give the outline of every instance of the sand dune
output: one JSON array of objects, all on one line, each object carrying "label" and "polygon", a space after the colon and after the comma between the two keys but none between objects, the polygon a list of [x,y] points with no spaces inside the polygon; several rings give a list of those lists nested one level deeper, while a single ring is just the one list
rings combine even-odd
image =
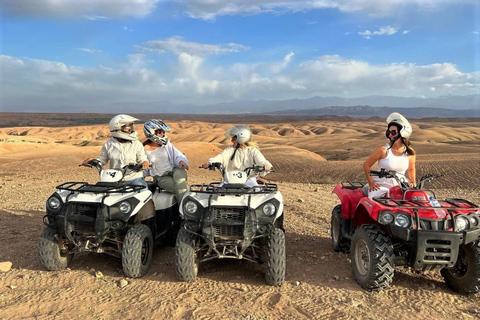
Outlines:
[{"label": "sand dune", "polygon": [[[388,289],[379,293],[363,291],[353,280],[349,257],[332,251],[330,236],[330,214],[338,199],[330,192],[339,181],[363,179],[362,163],[374,148],[386,142],[384,122],[299,121],[287,123],[259,123],[249,124],[262,152],[274,165],[276,172],[267,175],[270,182],[277,183],[285,199],[285,220],[287,251],[287,273],[285,282],[279,289],[265,285],[262,266],[246,262],[219,260],[208,262],[201,266],[197,280],[191,284],[176,281],[173,265],[174,249],[169,247],[157,248],[151,267],[145,278],[127,279],[128,285],[122,288],[117,284],[124,278],[118,258],[98,254],[77,254],[69,270],[47,273],[39,264],[36,251],[38,238],[44,227],[42,222],[45,201],[58,184],[67,181],[98,181],[97,171],[77,165],[88,156],[96,156],[109,135],[106,125],[70,127],[26,127],[0,128],[0,261],[10,261],[14,265],[8,273],[0,273],[0,317],[7,319],[31,318],[52,319],[131,319],[141,317],[149,319],[458,319],[479,319],[478,296],[461,296],[449,290],[438,272],[416,272],[396,267],[394,281]],[[445,123],[414,124],[413,143],[417,151],[417,174],[442,172],[446,176],[431,185],[438,197],[464,198],[479,203],[478,180],[480,176],[480,123]],[[220,152],[231,142],[223,133],[231,125],[191,121],[166,121],[172,129],[169,138],[190,159],[189,184],[219,181],[218,172],[200,169],[199,165]],[[135,126],[143,141],[142,125]]]}]

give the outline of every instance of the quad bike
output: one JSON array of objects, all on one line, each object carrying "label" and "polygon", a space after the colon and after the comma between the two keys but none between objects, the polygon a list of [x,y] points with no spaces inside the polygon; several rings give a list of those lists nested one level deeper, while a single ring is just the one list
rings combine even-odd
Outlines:
[{"label": "quad bike", "polygon": [[426,174],[420,179],[417,187],[411,188],[397,177],[395,172],[382,169],[381,171],[370,171],[370,175],[396,179],[399,185],[390,189],[389,196],[375,197],[371,200],[367,197],[368,185],[358,182],[343,182],[335,187],[333,191],[342,202],[333,209],[331,219],[331,233],[333,249],[338,252],[350,252],[352,269],[356,282],[366,290],[379,290],[387,288],[393,280],[395,266],[405,265],[419,271],[428,270],[440,270],[447,286],[460,293],[469,294],[480,292],[480,211],[477,205],[467,200],[450,198],[443,200],[437,200],[433,191],[424,189],[424,185],[441,175]]},{"label": "quad bike", "polygon": [[178,234],[176,245],[175,267],[178,279],[182,281],[193,281],[198,273],[199,263],[218,258],[242,259],[266,265],[266,282],[271,285],[278,286],[282,284],[285,278],[286,259],[285,242],[285,234],[283,226],[283,197],[277,188],[277,184],[266,183],[256,186],[246,186],[247,178],[266,172],[263,166],[258,166],[247,168],[243,171],[234,171],[226,172],[220,163],[214,163],[208,168],[212,170],[219,170],[222,174],[223,182],[213,182],[207,185],[192,185],[183,198],[180,208],[180,212],[184,222]]},{"label": "quad bike", "polygon": [[46,214],[42,220],[46,226],[38,242],[38,251],[41,264],[48,270],[59,270],[67,268],[76,252],[85,252],[106,253],[122,259],[122,267],[126,276],[136,278],[145,275],[151,263],[154,245],[161,243],[174,244],[180,224],[178,205],[174,195],[157,189],[150,182],[148,190],[143,186],[124,183],[123,177],[128,170],[141,171],[141,165],[128,165],[121,169],[103,169],[98,160],[92,160],[87,166],[99,170],[100,181],[95,184],[84,182],[66,182],[56,187],[56,191],[46,200]]}]

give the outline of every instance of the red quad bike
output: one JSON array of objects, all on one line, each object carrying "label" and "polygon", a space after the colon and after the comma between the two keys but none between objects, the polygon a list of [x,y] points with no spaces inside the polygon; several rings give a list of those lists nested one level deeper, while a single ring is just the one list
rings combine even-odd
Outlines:
[{"label": "red quad bike", "polygon": [[353,272],[356,282],[365,289],[378,291],[387,288],[393,280],[395,266],[406,265],[416,270],[440,270],[447,286],[462,294],[480,293],[480,211],[477,205],[467,200],[452,198],[437,201],[433,191],[424,189],[425,183],[441,176],[429,174],[422,176],[416,188],[410,188],[398,179],[395,172],[382,169],[381,171],[370,171],[370,175],[396,179],[399,185],[391,188],[388,196],[369,199],[367,195],[368,185],[357,181],[338,184],[333,191],[342,202],[333,209],[331,219],[331,233],[333,249],[338,252],[350,253]]}]

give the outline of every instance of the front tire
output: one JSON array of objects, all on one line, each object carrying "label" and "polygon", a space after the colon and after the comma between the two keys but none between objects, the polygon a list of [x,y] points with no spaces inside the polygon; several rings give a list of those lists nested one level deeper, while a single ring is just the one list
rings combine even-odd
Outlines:
[{"label": "front tire", "polygon": [[38,245],[38,249],[39,259],[42,265],[48,270],[52,271],[56,271],[66,269],[71,262],[73,258],[74,253],[62,253],[62,248],[65,240],[59,235],[55,229],[48,227],[46,227],[42,233],[39,240]]},{"label": "front tire", "polygon": [[278,228],[274,228],[271,233],[267,238],[266,249],[266,273],[265,277],[267,284],[274,286],[279,286],[285,281],[286,265],[285,235],[282,230]]},{"label": "front tire", "polygon": [[196,248],[195,241],[198,240],[196,236],[190,233],[182,227],[177,234],[175,250],[175,264],[176,276],[180,281],[191,282],[195,280],[197,276],[198,272],[199,265],[198,258],[195,248]]},{"label": "front tire", "polygon": [[330,230],[332,242],[332,246],[335,252],[339,252],[346,253],[350,252],[350,241],[343,237],[343,227],[344,221],[342,217],[342,206],[337,204],[332,211],[331,220],[331,228]]},{"label": "front tire", "polygon": [[459,249],[459,253],[456,264],[453,268],[445,268],[441,270],[441,273],[448,287],[449,287],[453,290],[463,294],[472,294],[480,292],[480,249],[477,242],[467,244],[462,244]]},{"label": "front tire", "polygon": [[132,278],[138,278],[144,276],[147,272],[151,264],[153,252],[153,238],[151,230],[147,225],[141,224],[137,224],[128,230],[123,243],[122,256],[122,265],[125,275]]},{"label": "front tire", "polygon": [[357,283],[363,288],[369,290],[378,291],[387,288],[392,282],[394,274],[394,259],[393,246],[391,240],[382,229],[374,225],[361,225],[355,232],[352,238],[351,251],[351,263],[354,276]]}]

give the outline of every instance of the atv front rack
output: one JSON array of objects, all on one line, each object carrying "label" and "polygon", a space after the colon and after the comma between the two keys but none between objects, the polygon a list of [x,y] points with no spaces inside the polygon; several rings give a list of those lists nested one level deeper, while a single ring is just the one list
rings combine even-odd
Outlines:
[{"label": "atv front rack", "polygon": [[66,190],[71,192],[86,193],[104,193],[108,194],[113,193],[125,193],[136,192],[140,191],[146,187],[139,185],[127,184],[123,184],[107,182],[99,182],[95,184],[90,184],[86,182],[66,182],[55,187],[60,190]]},{"label": "atv front rack", "polygon": [[278,188],[276,184],[266,183],[263,185],[248,187],[242,184],[231,184],[221,185],[221,181],[208,184],[195,184],[190,186],[190,192],[205,193],[230,194],[259,194],[272,193],[277,192]]},{"label": "atv front rack", "polygon": [[477,205],[467,200],[458,198],[449,198],[439,201],[446,202],[451,206],[432,206],[426,205],[431,203],[427,200],[401,200],[384,197],[373,197],[373,200],[382,204],[389,207],[398,207],[408,209],[436,209],[459,210],[476,210],[480,209]]}]

